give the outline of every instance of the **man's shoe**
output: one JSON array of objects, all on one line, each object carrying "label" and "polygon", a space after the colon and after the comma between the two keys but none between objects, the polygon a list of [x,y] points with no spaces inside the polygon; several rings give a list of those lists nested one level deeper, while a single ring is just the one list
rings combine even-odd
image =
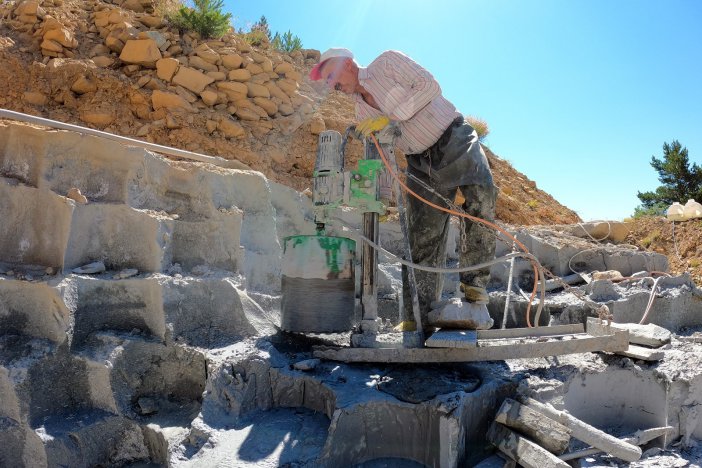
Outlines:
[{"label": "man's shoe", "polygon": [[461,290],[464,294],[466,300],[471,303],[480,304],[489,304],[489,296],[485,288],[474,286],[467,285],[461,282]]}]

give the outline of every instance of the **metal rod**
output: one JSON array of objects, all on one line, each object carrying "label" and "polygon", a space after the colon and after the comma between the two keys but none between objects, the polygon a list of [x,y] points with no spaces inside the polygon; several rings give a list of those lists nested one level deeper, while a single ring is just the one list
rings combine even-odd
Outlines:
[{"label": "metal rod", "polygon": [[101,137],[122,143],[126,145],[140,147],[152,151],[195,161],[207,163],[226,168],[246,169],[251,170],[246,165],[238,161],[225,159],[220,157],[215,157],[151,143],[131,138],[116,135],[106,132],[44,118],[21,113],[4,109],[0,109],[0,117],[64,130],[73,131],[83,134]]}]

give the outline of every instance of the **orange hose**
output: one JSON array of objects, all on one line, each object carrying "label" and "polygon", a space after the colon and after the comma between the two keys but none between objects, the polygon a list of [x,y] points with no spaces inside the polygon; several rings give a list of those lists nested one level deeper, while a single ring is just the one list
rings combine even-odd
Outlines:
[{"label": "orange hose", "polygon": [[[401,186],[405,191],[424,203],[434,208],[447,213],[475,221],[485,225],[498,231],[511,240],[522,249],[524,253],[530,253],[524,245],[508,232],[492,222],[465,213],[461,213],[451,209],[437,205],[421,196],[409,188],[397,175],[391,167],[374,134],[371,133],[370,135],[381,157],[385,166],[391,175]],[[527,327],[531,328],[530,314],[531,304],[536,295],[539,275],[538,274],[538,266],[533,260],[529,260],[532,264],[535,276],[533,289],[527,306],[526,317]]]}]

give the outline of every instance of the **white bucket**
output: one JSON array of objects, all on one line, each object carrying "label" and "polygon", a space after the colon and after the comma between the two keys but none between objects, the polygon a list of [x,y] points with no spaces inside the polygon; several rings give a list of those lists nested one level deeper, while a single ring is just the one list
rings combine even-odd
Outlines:
[{"label": "white bucket", "polygon": [[693,219],[702,217],[702,205],[693,199],[689,199],[685,205],[683,210],[683,214],[685,219]]},{"label": "white bucket", "polygon": [[679,202],[674,202],[667,210],[667,216],[668,220],[673,221],[681,221],[685,219],[684,212],[684,208]]}]

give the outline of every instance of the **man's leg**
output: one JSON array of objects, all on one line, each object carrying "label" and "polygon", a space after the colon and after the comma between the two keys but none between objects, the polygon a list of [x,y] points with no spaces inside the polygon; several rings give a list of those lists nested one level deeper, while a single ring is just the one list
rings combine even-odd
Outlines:
[{"label": "man's leg", "polygon": [[[464,235],[458,243],[460,266],[469,266],[488,261],[494,258],[496,243],[496,234],[494,229],[468,219],[464,219]],[[463,208],[470,215],[493,222],[495,218],[495,208],[497,193],[497,188],[490,182],[484,185],[467,185],[460,188],[465,200]],[[490,276],[490,267],[477,270],[460,273],[460,281],[465,285],[486,289]]]},{"label": "man's leg", "polygon": [[[430,266],[441,267],[445,265],[446,255],[446,246],[449,227],[449,214],[436,209],[408,194],[406,203],[407,209],[408,235],[413,263]],[[428,324],[428,314],[430,310],[430,304],[440,298],[443,282],[443,274],[427,272],[414,269],[422,324],[425,331],[433,330]],[[402,267],[404,320],[414,320],[411,295],[408,280],[407,266]],[[419,195],[441,206],[445,205],[441,199],[408,177],[408,186]],[[430,182],[424,174],[414,171],[410,168],[409,172],[431,186]],[[452,194],[436,191],[445,197],[452,199],[456,189],[451,189]]]}]

